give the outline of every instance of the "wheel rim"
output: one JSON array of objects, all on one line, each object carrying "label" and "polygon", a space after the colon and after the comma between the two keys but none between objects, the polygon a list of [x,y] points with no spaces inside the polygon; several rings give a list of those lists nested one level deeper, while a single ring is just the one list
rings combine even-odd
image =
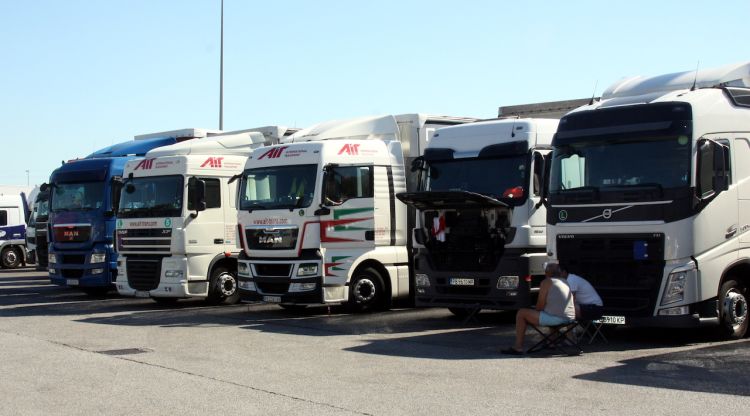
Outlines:
[{"label": "wheel rim", "polygon": [[727,322],[734,327],[742,325],[746,320],[748,316],[748,307],[746,297],[734,288],[726,292],[724,300],[724,314]]},{"label": "wheel rim", "polygon": [[236,279],[231,274],[227,273],[222,273],[219,277],[217,281],[218,286],[221,293],[223,297],[229,297],[233,295],[236,291]]},{"label": "wheel rim", "polygon": [[357,281],[353,289],[356,301],[359,303],[367,303],[372,302],[375,298],[377,294],[375,283],[366,278]]},{"label": "wheel rim", "polygon": [[15,251],[13,250],[7,250],[4,257],[4,261],[6,265],[10,265],[15,264],[15,263],[18,259],[18,257]]}]

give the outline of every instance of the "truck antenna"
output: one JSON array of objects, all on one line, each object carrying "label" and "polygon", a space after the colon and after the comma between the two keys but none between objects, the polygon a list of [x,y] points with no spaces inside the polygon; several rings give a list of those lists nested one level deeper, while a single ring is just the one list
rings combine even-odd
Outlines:
[{"label": "truck antenna", "polygon": [[596,90],[598,86],[598,79],[597,81],[596,79],[594,88],[592,92],[592,96],[590,101],[588,105],[593,105],[595,101],[595,98]]},{"label": "truck antenna", "polygon": [[700,63],[699,59],[696,66],[696,68],[694,77],[694,81],[690,90],[690,91],[694,91],[696,88],[698,71]]}]

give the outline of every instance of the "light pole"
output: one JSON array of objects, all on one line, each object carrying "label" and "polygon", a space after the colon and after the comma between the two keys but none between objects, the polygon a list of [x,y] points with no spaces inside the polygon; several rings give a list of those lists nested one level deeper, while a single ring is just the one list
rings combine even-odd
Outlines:
[{"label": "light pole", "polygon": [[27,178],[27,186],[30,186],[29,174],[30,172],[29,170],[25,170]]},{"label": "light pole", "polygon": [[219,114],[219,130],[223,130],[223,51],[224,41],[223,43],[224,35],[224,0],[221,0],[221,23],[220,46],[220,100],[219,107],[220,105]]}]

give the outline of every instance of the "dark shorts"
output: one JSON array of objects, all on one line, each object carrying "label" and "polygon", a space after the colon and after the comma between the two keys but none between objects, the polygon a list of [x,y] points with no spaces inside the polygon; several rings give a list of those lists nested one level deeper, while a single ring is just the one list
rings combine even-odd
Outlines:
[{"label": "dark shorts", "polygon": [[586,321],[591,320],[595,320],[601,318],[603,314],[603,306],[591,304],[589,305],[585,305],[581,304],[583,305],[579,305],[579,312],[580,316],[579,319]]}]

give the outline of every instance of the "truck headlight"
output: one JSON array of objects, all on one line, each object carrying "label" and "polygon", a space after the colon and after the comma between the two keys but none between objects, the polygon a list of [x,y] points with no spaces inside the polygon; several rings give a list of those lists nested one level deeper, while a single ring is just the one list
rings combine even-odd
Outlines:
[{"label": "truck headlight", "polygon": [[427,274],[415,274],[415,285],[418,287],[430,287],[430,282]]},{"label": "truck headlight", "polygon": [[183,273],[184,274],[182,270],[166,270],[165,273],[165,278],[179,278],[183,277]]},{"label": "truck headlight", "polygon": [[238,283],[239,288],[244,289],[242,290],[256,291],[256,287],[254,282],[253,281],[239,280]]},{"label": "truck headlight", "polygon": [[249,271],[248,264],[243,262],[238,262],[238,275],[243,276],[249,276]]},{"label": "truck headlight", "polygon": [[56,255],[53,253],[49,253],[48,256],[48,263],[53,264],[51,263],[56,263]]},{"label": "truck headlight", "polygon": [[305,263],[299,265],[297,273],[297,276],[312,276],[317,275],[318,271],[318,264],[316,263]]},{"label": "truck headlight", "polygon": [[48,270],[49,274],[54,274],[52,275],[56,274],[56,269],[52,268],[49,268]]},{"label": "truck headlight", "polygon": [[670,274],[668,280],[662,299],[661,305],[665,305],[681,301],[684,299],[685,285],[687,278],[687,271],[682,271],[680,272]]},{"label": "truck headlight", "polygon": [[519,276],[499,276],[496,287],[499,289],[517,289],[519,281]]},{"label": "truck headlight", "polygon": [[101,268],[95,268],[97,269],[92,269],[91,272],[92,275],[95,275],[104,273],[105,269]]},{"label": "truck headlight", "polygon": [[106,253],[92,253],[90,259],[90,263],[102,263],[106,261]]}]

